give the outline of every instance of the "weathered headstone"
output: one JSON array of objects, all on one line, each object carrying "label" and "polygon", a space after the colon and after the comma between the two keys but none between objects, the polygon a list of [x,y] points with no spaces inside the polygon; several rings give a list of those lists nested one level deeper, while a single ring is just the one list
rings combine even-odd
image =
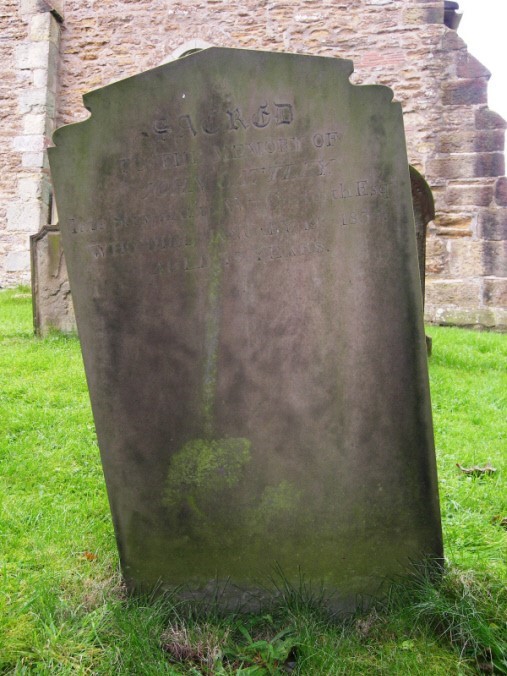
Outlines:
[{"label": "weathered headstone", "polygon": [[124,576],[130,589],[183,586],[189,593],[207,596],[223,583],[222,604],[236,603],[259,593],[276,567],[293,583],[301,575],[335,593],[333,604],[346,605],[359,594],[376,594],[382,581],[425,555],[441,556],[442,548],[417,252],[401,109],[386,86],[351,86],[352,62],[338,59],[212,48],[86,95],[89,120],[57,131],[50,154],[62,233],[91,398]]},{"label": "weathered headstone", "polygon": [[[424,311],[425,293],[426,246],[427,227],[429,222],[434,219],[435,215],[434,201],[431,188],[423,177],[413,166],[408,167],[410,171],[412,198],[413,204],[419,267],[422,295],[423,309]],[[432,354],[432,338],[426,334],[426,344],[428,356]]]},{"label": "weathered headstone", "polygon": [[33,316],[35,333],[40,336],[44,336],[53,330],[69,333],[76,330],[73,306],[70,290],[65,259],[61,242],[61,235],[57,226],[46,225],[30,239]]},{"label": "weathered headstone", "polygon": [[423,301],[424,307],[425,283],[426,243],[427,226],[429,222],[435,218],[435,211],[433,195],[430,187],[424,178],[414,167],[410,166],[411,187],[417,243],[419,268]]}]

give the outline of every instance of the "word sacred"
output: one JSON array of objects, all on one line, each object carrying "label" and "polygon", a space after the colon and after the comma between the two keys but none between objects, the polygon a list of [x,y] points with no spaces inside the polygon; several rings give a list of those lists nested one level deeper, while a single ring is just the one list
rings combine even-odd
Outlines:
[{"label": "word sacred", "polygon": [[173,134],[180,137],[188,136],[195,137],[201,132],[207,135],[214,135],[220,132],[246,130],[252,127],[259,129],[264,129],[272,126],[291,125],[294,119],[293,105],[289,103],[277,102],[262,103],[252,112],[244,113],[239,106],[210,111],[202,118],[198,119],[190,114],[182,114],[173,119],[171,116],[159,117],[153,124],[153,131],[157,136],[169,135]]}]

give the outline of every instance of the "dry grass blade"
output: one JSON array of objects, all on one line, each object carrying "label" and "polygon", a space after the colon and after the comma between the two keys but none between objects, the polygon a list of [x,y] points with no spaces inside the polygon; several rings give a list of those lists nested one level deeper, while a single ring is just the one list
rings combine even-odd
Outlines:
[{"label": "dry grass blade", "polygon": [[223,647],[226,642],[228,636],[227,632],[219,638],[209,625],[195,625],[192,630],[182,625],[170,626],[162,636],[162,648],[174,662],[190,664],[211,670],[221,660]]},{"label": "dry grass blade", "polygon": [[477,465],[467,468],[462,466],[460,463],[456,463],[456,466],[465,474],[473,476],[479,476],[490,475],[496,472],[496,468],[492,467],[489,463],[481,467]]}]

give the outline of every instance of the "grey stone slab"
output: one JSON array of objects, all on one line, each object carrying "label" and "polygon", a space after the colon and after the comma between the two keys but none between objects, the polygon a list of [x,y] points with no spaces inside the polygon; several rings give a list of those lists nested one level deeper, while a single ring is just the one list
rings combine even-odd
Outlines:
[{"label": "grey stone slab", "polygon": [[212,48],[90,93],[84,98],[90,119],[57,131],[50,154],[60,222],[87,377],[123,572],[129,588],[144,591],[158,584],[204,597],[225,583],[224,606],[261,593],[276,568],[296,585],[301,576],[333,593],[336,606],[352,604],[359,594],[375,596],[384,580],[426,555],[442,556],[442,548],[417,251],[401,109],[386,86],[351,86],[352,62],[329,58]]},{"label": "grey stone slab", "polygon": [[44,226],[39,232],[30,237],[32,296],[33,308],[34,330],[37,335],[44,336],[54,330],[69,333],[76,330],[73,306],[61,240],[61,235],[57,226]]}]

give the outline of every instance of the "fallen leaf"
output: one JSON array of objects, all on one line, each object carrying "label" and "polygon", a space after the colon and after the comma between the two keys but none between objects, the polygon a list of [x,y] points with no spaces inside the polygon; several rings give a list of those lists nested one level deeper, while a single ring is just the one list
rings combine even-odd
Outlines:
[{"label": "fallen leaf", "polygon": [[93,561],[97,559],[98,558],[97,555],[89,551],[84,551],[83,553],[83,557],[87,559],[85,560],[92,561]]},{"label": "fallen leaf", "polygon": [[461,464],[457,463],[456,466],[464,473],[468,475],[475,476],[479,476],[490,475],[496,472],[496,468],[492,467],[489,463],[481,467],[477,465],[467,468],[462,466]]},{"label": "fallen leaf", "polygon": [[492,522],[502,527],[507,529],[507,517],[503,517],[499,515],[497,515],[492,518]]}]

